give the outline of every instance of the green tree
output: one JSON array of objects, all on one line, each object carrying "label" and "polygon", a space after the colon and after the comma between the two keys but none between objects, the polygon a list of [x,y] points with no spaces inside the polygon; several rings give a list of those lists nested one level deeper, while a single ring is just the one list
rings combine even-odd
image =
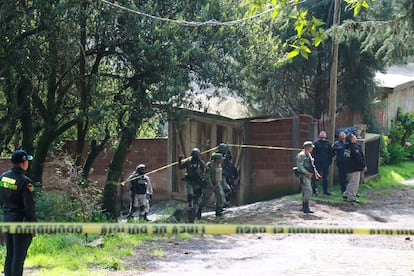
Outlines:
[{"label": "green tree", "polygon": [[414,56],[414,38],[413,34],[414,24],[414,3],[410,0],[398,0],[394,1],[378,0],[372,3],[368,11],[353,19],[347,21],[335,31],[339,35],[345,40],[356,38],[362,42],[361,47],[362,52],[372,53],[380,60],[390,64],[405,62]]},{"label": "green tree", "polygon": [[[332,45],[330,40],[325,40],[303,58],[298,57],[286,60],[286,41],[291,41],[297,39],[296,24],[287,24],[283,17],[265,18],[261,23],[248,27],[248,52],[243,53],[242,58],[237,59],[243,62],[238,69],[237,83],[243,84],[242,95],[252,103],[259,103],[265,112],[279,116],[286,116],[301,113],[307,113],[319,118],[327,114],[329,105],[329,77]],[[363,112],[365,119],[372,125],[370,118],[370,104],[375,85],[373,80],[374,72],[382,68],[382,64],[376,60],[374,55],[360,52],[361,41],[354,39],[340,45],[340,55],[338,75],[338,111],[347,106],[354,110]],[[307,18],[319,18],[324,24],[319,27],[330,33],[333,9],[333,1],[304,2],[298,5],[298,10],[307,10]],[[345,2],[342,7],[343,12],[342,18],[350,18],[354,16],[352,10],[347,11]],[[311,40],[313,35],[308,34]]]}]

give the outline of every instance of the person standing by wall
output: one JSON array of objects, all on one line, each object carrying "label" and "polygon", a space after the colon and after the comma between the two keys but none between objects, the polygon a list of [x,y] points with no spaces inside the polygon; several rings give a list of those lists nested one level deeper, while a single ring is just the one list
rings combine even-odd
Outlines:
[{"label": "person standing by wall", "polygon": [[[33,222],[37,221],[37,217],[35,209],[34,190],[31,179],[24,175],[29,166],[29,161],[34,159],[23,150],[18,150],[12,153],[11,160],[13,164],[13,168],[3,173],[0,177],[0,202],[4,215],[4,222]],[[5,233],[6,251],[6,255],[4,267],[4,276],[19,276],[23,274],[23,268],[28,249],[32,240],[32,234],[11,234]]]},{"label": "person standing by wall", "polygon": [[146,164],[139,164],[134,172],[128,177],[127,182],[130,188],[130,200],[131,200],[129,213],[127,218],[131,218],[136,211],[139,210],[139,219],[146,221],[150,221],[147,217],[149,210],[153,192],[152,186],[149,176],[145,175],[146,169]]},{"label": "person standing by wall", "polygon": [[342,131],[338,133],[338,139],[334,144],[332,150],[333,148],[333,153],[336,159],[336,165],[338,170],[338,174],[340,182],[341,190],[342,194],[346,190],[347,178],[345,167],[345,160],[344,155],[346,139],[346,134]]},{"label": "person standing by wall", "polygon": [[346,137],[347,144],[346,144],[344,152],[345,163],[345,167],[347,175],[348,183],[344,192],[343,196],[347,201],[352,202],[359,202],[356,198],[359,186],[360,178],[362,172],[366,172],[367,168],[365,158],[361,148],[357,142],[357,138],[354,134],[350,133]]},{"label": "person standing by wall", "polygon": [[309,200],[312,194],[311,177],[320,178],[319,174],[313,163],[313,158],[311,154],[313,150],[314,146],[311,141],[306,141],[303,145],[303,149],[296,157],[296,166],[295,170],[297,171],[298,177],[302,186],[302,205],[304,213],[314,213],[309,207]]},{"label": "person standing by wall", "polygon": [[327,138],[326,131],[321,131],[319,135],[319,140],[316,141],[314,145],[315,147],[313,151],[313,155],[315,159],[315,164],[318,171],[322,176],[323,193],[326,195],[332,195],[328,190],[328,182],[329,168],[332,162],[333,153],[332,151],[332,147],[330,142]]}]

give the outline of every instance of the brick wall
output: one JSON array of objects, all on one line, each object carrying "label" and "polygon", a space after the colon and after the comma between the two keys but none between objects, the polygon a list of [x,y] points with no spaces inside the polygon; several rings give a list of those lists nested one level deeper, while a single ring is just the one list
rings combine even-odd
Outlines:
[{"label": "brick wall", "polygon": [[[122,177],[121,181],[126,180],[129,175],[133,172],[138,164],[143,163],[147,165],[147,172],[154,170],[167,164],[168,139],[161,138],[159,139],[138,139],[133,142],[123,167]],[[98,182],[98,183],[102,188],[104,187],[107,171],[113,155],[109,147],[102,152],[98,156],[93,165],[93,168],[90,174],[90,179]],[[171,196],[167,191],[167,170],[162,170],[160,171],[149,175],[154,189],[154,199],[159,200],[169,198]],[[0,159],[0,168],[2,172],[12,166],[9,158]],[[129,200],[128,197],[128,188],[126,185],[122,187],[121,197],[122,196],[123,205],[127,205]],[[52,173],[46,165],[44,172],[43,179],[43,185],[47,190],[47,175]],[[69,143],[65,148],[68,152],[72,152],[73,144]]]},{"label": "brick wall", "polygon": [[[284,150],[266,149],[248,149],[246,154],[250,157],[249,166],[250,176],[248,180],[248,184],[246,197],[244,201],[249,202],[277,197],[282,195],[295,193],[299,191],[299,186],[293,178],[292,169],[295,163],[295,157],[305,140],[314,140],[314,131],[311,124],[315,125],[315,121],[311,116],[301,115],[296,118],[289,117],[277,119],[251,120],[249,127],[249,144],[254,145],[264,145],[289,148]],[[297,148],[297,150],[288,150],[292,148]],[[299,125],[295,129],[295,124]]]},{"label": "brick wall", "polygon": [[[197,124],[204,123],[207,133],[194,132],[193,127],[186,129],[182,141],[175,136],[169,140],[171,148],[168,148],[168,139],[139,139],[133,142],[123,168],[122,181],[126,179],[139,163],[145,163],[149,171],[159,168],[170,162],[174,162],[179,154],[184,153],[188,155],[193,146],[206,145],[203,150],[216,144],[217,125],[221,124],[225,129],[222,139],[227,142],[237,144],[260,145],[279,147],[294,148],[298,150],[284,150],[245,148],[232,148],[235,162],[239,170],[241,179],[237,197],[237,204],[267,199],[298,192],[300,187],[295,181],[291,170],[295,163],[295,156],[300,151],[305,140],[316,140],[320,127],[320,123],[312,117],[308,115],[298,115],[300,116],[274,119],[250,120],[234,122],[222,122],[215,118],[200,118]],[[173,197],[185,199],[185,189],[181,179],[184,172],[179,171],[175,165],[170,172],[166,169],[150,175],[154,188],[154,200],[160,200]],[[112,152],[109,148],[100,154],[94,164],[90,178],[104,186],[107,170],[112,157]],[[337,127],[352,126],[359,115],[349,112],[338,115]],[[128,204],[128,188],[124,185],[121,193],[123,206]],[[6,169],[11,165],[10,160],[0,160],[0,168]],[[169,132],[176,135],[176,131]],[[192,124],[197,123],[193,119]],[[45,175],[48,173],[46,168]]]}]

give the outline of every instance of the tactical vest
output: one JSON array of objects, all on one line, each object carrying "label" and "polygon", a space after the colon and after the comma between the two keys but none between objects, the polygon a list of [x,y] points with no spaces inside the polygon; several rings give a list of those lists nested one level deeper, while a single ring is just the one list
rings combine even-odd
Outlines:
[{"label": "tactical vest", "polygon": [[196,163],[190,163],[190,164],[187,169],[187,175],[191,178],[195,180],[200,176],[201,169],[200,167],[200,163],[198,162]]},{"label": "tactical vest", "polygon": [[222,182],[223,176],[223,171],[222,167],[218,167],[218,165],[215,170],[215,179],[214,179],[216,183],[218,183]]},{"label": "tactical vest", "polygon": [[143,177],[140,177],[131,181],[132,185],[132,191],[136,194],[146,194],[147,192],[147,187],[148,183],[146,179],[142,176]]}]

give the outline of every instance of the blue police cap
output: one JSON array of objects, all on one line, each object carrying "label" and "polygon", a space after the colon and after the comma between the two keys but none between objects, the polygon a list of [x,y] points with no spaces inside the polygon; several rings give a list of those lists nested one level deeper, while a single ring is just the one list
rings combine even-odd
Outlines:
[{"label": "blue police cap", "polygon": [[15,164],[21,163],[27,160],[33,160],[33,156],[29,155],[25,150],[18,150],[14,152],[13,152],[11,157],[11,161],[14,165]]}]

